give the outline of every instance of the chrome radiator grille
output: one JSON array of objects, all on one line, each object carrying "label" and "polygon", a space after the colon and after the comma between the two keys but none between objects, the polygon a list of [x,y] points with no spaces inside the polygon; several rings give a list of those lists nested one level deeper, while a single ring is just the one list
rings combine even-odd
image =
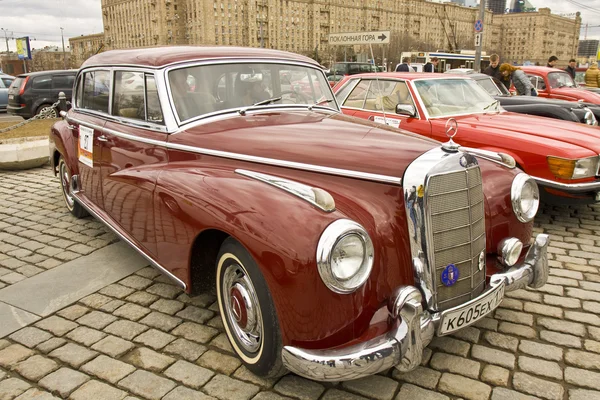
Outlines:
[{"label": "chrome radiator grille", "polygon": [[[463,303],[478,296],[483,290],[485,285],[485,267],[480,271],[478,267],[480,253],[485,250],[485,232],[484,201],[480,168],[475,166],[462,170],[430,176],[426,187],[426,208],[430,231],[429,236],[432,240],[430,252],[432,273],[437,309],[441,311]],[[453,286],[446,286],[442,283],[441,274],[449,264],[453,264],[459,269],[459,278]]]}]

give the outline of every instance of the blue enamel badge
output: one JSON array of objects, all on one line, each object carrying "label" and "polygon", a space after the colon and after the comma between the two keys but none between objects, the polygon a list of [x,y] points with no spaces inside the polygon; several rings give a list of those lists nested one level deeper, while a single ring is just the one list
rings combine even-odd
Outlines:
[{"label": "blue enamel badge", "polygon": [[442,272],[441,277],[442,283],[446,286],[451,286],[455,284],[459,277],[459,271],[457,267],[453,264],[449,264]]}]

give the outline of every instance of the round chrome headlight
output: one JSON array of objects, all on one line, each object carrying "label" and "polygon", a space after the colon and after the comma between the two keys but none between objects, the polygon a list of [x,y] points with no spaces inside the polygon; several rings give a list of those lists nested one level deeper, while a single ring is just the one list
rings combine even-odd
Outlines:
[{"label": "round chrome headlight", "polygon": [[584,119],[585,123],[589,125],[596,126],[598,125],[598,123],[593,113],[590,109],[586,107],[585,110]]},{"label": "round chrome headlight", "polygon": [[317,247],[317,267],[322,280],[329,289],[337,293],[351,293],[360,287],[368,278],[372,268],[374,257],[374,250],[372,242],[366,230],[356,222],[342,218],[330,224],[322,234]]},{"label": "round chrome headlight", "polygon": [[539,190],[536,182],[528,175],[524,173],[520,173],[514,177],[511,189],[511,199],[514,213],[518,220],[524,223],[530,222],[536,215],[539,205]]}]

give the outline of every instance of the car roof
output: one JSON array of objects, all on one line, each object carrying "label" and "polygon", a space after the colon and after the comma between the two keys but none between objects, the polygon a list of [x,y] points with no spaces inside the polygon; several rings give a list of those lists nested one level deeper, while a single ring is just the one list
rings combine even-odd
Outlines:
[{"label": "car roof", "polygon": [[68,74],[72,74],[76,75],[77,71],[76,69],[73,69],[69,70],[50,70],[33,72],[20,74],[19,73],[18,77],[26,77],[28,76],[33,77],[43,75],[49,75]]},{"label": "car roof", "polygon": [[413,80],[426,78],[429,79],[468,79],[472,75],[460,74],[448,74],[432,73],[410,72],[380,72],[378,73],[368,73],[351,75],[349,79],[358,78],[372,78],[376,77],[381,78],[400,78],[408,80]]},{"label": "car roof", "polygon": [[563,69],[547,67],[543,66],[517,66],[517,68],[521,68],[525,71],[538,72],[565,72]]},{"label": "car roof", "polygon": [[278,59],[299,61],[312,64],[321,67],[317,62],[310,58],[294,53],[283,51],[259,48],[224,46],[165,46],[122,50],[111,50],[93,56],[84,62],[82,67],[99,66],[130,65],[153,67],[161,67],[172,64],[197,60],[220,59],[228,58],[235,59],[243,58],[254,59]]}]

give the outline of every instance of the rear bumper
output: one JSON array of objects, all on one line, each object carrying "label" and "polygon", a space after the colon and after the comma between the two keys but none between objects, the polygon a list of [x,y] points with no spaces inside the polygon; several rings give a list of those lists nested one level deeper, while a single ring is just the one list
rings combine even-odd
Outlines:
[{"label": "rear bumper", "polygon": [[31,116],[31,112],[26,106],[24,107],[11,105],[9,104],[6,109],[7,113],[20,116],[24,118],[30,118]]},{"label": "rear bumper", "polygon": [[[420,365],[424,347],[428,345],[435,335],[439,334],[440,322],[443,316],[465,306],[465,305],[433,314],[422,308],[423,300],[421,292],[414,286],[403,286],[396,289],[395,294],[388,303],[388,309],[392,318],[398,319],[399,324],[392,330],[369,341],[338,349],[308,350],[285,345],[282,352],[283,363],[292,372],[310,379],[324,381],[341,381],[362,378],[395,367],[401,371],[409,371]],[[548,276],[547,248],[550,240],[546,234],[539,234],[522,263],[515,266],[502,273],[494,274],[491,278],[488,290],[468,303],[475,303],[482,299],[500,285],[504,285],[504,291],[510,291],[528,287],[539,288],[546,283]]]}]

